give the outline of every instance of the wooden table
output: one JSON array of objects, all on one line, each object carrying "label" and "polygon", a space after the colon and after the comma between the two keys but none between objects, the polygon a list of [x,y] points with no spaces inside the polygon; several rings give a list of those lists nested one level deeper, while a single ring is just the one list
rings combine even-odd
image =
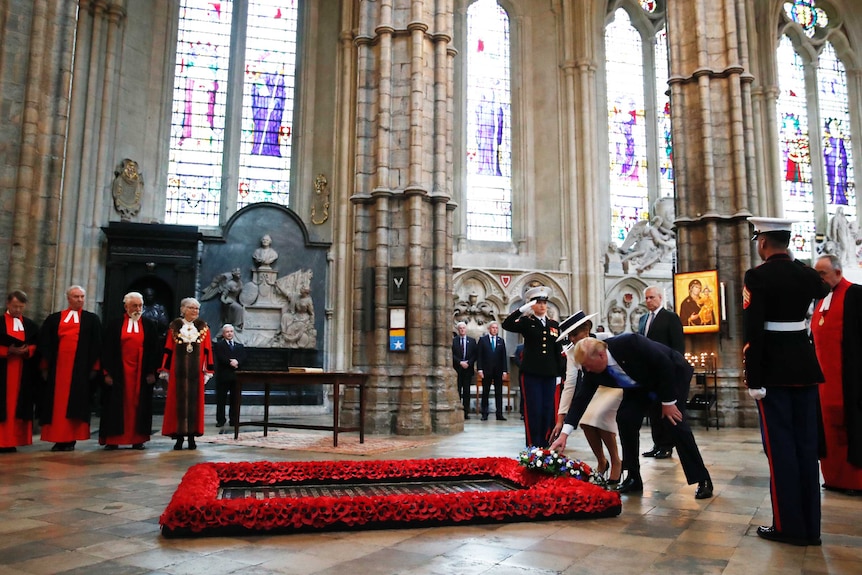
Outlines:
[{"label": "wooden table", "polygon": [[[338,432],[346,432],[359,431],[360,443],[364,443],[365,396],[366,374],[339,372],[322,372],[250,371],[238,370],[236,374],[232,400],[232,407],[234,415],[234,439],[238,438],[240,426],[262,426],[266,437],[268,433],[268,427],[327,430],[333,430],[333,446],[338,446]],[[292,423],[274,423],[269,421],[270,392],[273,386],[312,386],[315,385],[333,385],[333,426]],[[262,421],[241,421],[242,386],[252,384],[264,384],[264,415]],[[359,426],[344,427],[339,424],[340,398],[340,390],[342,386],[347,387],[357,387],[359,391]]]}]

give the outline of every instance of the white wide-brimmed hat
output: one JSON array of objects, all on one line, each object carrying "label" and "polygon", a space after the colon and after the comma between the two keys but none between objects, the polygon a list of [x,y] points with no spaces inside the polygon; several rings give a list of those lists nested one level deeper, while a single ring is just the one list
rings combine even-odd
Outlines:
[{"label": "white wide-brimmed hat", "polygon": [[579,309],[579,311],[565,319],[560,326],[561,332],[556,341],[561,341],[567,338],[568,334],[597,315],[595,314],[585,315],[583,311]]}]

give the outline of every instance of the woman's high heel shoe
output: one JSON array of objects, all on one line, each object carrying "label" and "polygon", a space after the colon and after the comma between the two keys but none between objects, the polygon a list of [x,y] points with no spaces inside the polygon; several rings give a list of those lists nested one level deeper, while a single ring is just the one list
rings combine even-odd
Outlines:
[{"label": "woman's high heel shoe", "polygon": [[610,470],[610,462],[606,459],[603,465],[597,465],[596,471],[599,475],[606,479],[608,478],[608,474]]}]

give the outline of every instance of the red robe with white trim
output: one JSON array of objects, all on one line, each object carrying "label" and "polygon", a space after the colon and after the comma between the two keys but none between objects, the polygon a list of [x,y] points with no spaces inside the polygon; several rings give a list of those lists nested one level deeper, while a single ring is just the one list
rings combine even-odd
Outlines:
[{"label": "red robe with white trim", "polygon": [[[38,334],[38,325],[26,317],[19,318],[24,331],[14,331],[14,319],[7,311],[0,323],[0,448],[23,446],[32,444],[33,399],[38,382],[38,374],[34,359]],[[9,354],[10,346],[26,345],[28,353],[24,355]]]}]

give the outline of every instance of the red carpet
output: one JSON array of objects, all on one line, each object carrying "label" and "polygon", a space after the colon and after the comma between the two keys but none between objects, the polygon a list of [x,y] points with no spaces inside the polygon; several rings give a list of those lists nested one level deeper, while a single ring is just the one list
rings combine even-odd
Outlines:
[{"label": "red carpet", "polygon": [[619,494],[571,477],[554,477],[522,467],[515,459],[499,458],[356,461],[223,463],[198,464],[189,469],[160,520],[163,535],[168,538],[246,533],[291,533],[304,531],[412,527],[419,526],[617,516],[622,511]]}]

